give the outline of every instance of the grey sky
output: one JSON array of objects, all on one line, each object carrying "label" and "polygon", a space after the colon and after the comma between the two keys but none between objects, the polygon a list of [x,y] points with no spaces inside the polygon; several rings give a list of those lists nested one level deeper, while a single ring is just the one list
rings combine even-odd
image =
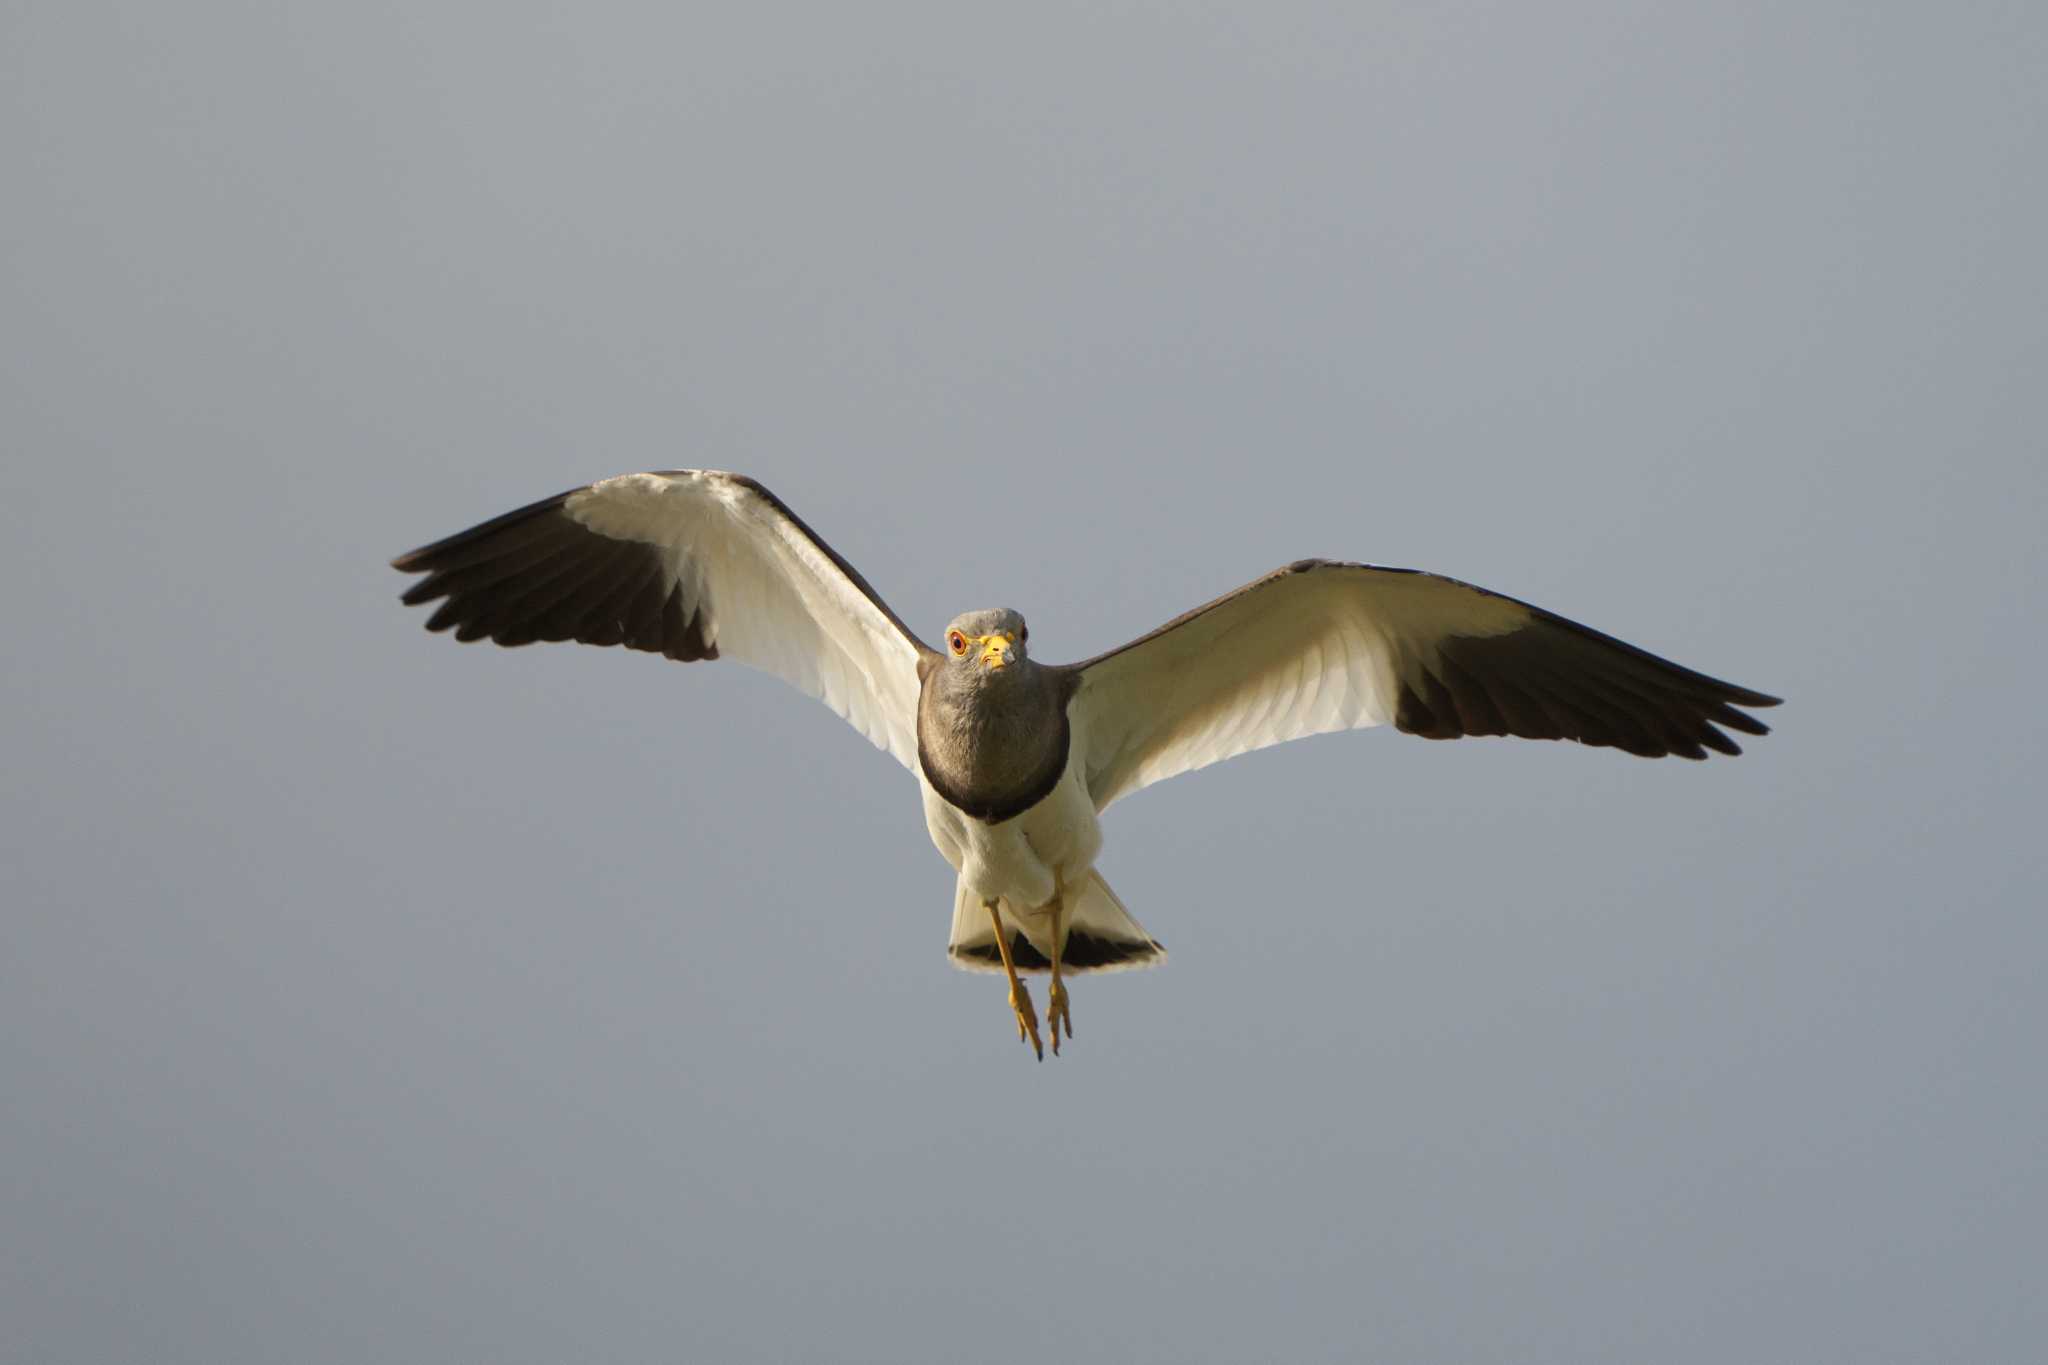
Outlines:
[{"label": "grey sky", "polygon": [[[0,17],[0,585],[7,762],[0,786],[0,1361],[849,1360],[2021,1361],[2039,1358],[2047,1211],[2041,717],[2048,16],[2038,5],[1336,6],[16,3]],[[788,499],[927,636],[969,606],[1021,608],[1042,658],[1083,658],[1285,561],[1313,553],[1435,569],[1513,593],[1789,703],[1741,760],[1649,763],[1558,745],[1347,735],[1273,750],[1149,790],[1111,812],[1103,871],[1174,957],[1159,973],[1077,982],[1069,1055],[1034,1066],[1014,1039],[1000,984],[945,965],[951,887],[905,774],[824,709],[756,673],[563,646],[508,652],[427,637],[388,556],[592,477],[679,464],[743,469]]]}]

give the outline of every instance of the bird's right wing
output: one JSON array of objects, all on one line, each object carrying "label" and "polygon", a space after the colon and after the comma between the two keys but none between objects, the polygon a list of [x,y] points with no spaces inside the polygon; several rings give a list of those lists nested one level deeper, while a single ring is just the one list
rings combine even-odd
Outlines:
[{"label": "bird's right wing", "polygon": [[655,652],[680,661],[730,657],[776,675],[826,704],[915,773],[919,659],[932,653],[886,605],[862,577],[775,496],[752,479],[719,471],[681,470],[621,475],[541,501],[397,558],[395,569],[427,575],[401,598],[409,605],[447,599],[426,624],[431,631],[454,630],[459,641],[487,638],[506,646],[569,640]]},{"label": "bird's right wing", "polygon": [[1308,735],[1387,724],[1429,738],[1493,735],[1572,740],[1649,757],[1740,752],[1718,726],[1763,735],[1768,727],[1735,707],[1773,706],[1778,699],[1704,676],[1529,604],[1435,574],[1307,559],[1276,571],[1123,647],[1071,668],[1079,674],[1069,712],[1082,742],[1087,784],[1098,810],[1145,785],[1237,755]]}]

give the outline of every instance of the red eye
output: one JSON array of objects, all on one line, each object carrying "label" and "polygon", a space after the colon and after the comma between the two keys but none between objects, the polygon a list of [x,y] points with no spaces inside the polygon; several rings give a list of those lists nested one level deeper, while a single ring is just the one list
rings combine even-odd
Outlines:
[{"label": "red eye", "polygon": [[954,631],[949,634],[949,646],[954,654],[961,655],[967,651],[967,640],[961,632]]}]

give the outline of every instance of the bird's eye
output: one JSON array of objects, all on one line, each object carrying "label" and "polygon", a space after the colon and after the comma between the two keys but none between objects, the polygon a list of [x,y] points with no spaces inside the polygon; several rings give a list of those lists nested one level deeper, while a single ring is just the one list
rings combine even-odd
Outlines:
[{"label": "bird's eye", "polygon": [[967,648],[967,641],[964,635],[957,630],[949,633],[949,645],[954,655],[961,655],[965,653]]}]

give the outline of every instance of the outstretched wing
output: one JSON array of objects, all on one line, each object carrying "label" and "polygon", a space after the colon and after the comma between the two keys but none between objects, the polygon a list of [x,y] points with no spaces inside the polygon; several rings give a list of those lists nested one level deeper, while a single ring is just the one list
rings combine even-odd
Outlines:
[{"label": "outstretched wing", "polygon": [[488,638],[504,646],[568,640],[654,652],[682,661],[730,657],[776,675],[833,708],[869,739],[915,771],[918,661],[931,652],[850,566],[769,490],[749,478],[719,471],[679,470],[618,476],[527,506],[393,560],[395,569],[427,575],[402,596],[409,606],[446,598],[426,625],[465,641]]},{"label": "outstretched wing", "polygon": [[1440,575],[1306,559],[1276,571],[1111,652],[1072,667],[1081,674],[1070,710],[1085,757],[1087,780],[1098,810],[1144,786],[1242,753],[1318,733],[1388,724],[1428,738],[1492,735],[1574,740],[1649,757],[1741,752],[1719,726],[1760,736],[1768,727],[1735,707],[1775,706],[1778,699],[1707,677],[1533,606]]}]

